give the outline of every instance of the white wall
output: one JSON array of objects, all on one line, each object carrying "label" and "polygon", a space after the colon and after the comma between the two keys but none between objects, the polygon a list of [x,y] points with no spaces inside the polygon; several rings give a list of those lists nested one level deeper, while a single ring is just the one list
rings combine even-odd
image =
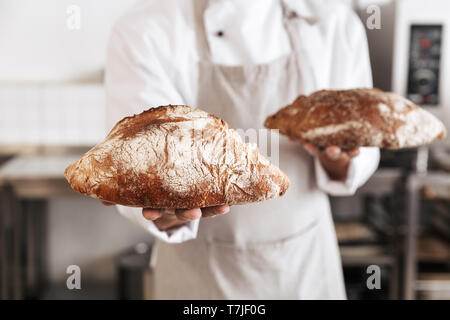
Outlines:
[{"label": "white wall", "polygon": [[[122,12],[134,4],[137,0],[0,0],[0,82],[77,80],[88,78],[99,78],[105,62],[105,50],[111,27]],[[66,11],[70,5],[77,5],[80,9],[80,30],[70,30],[66,23],[69,16]]]},{"label": "white wall", "polygon": [[[27,145],[32,144],[85,145],[96,144],[104,135],[104,104],[102,82],[108,42],[112,26],[121,14],[136,3],[135,0],[0,0],[0,145],[11,144]],[[76,13],[67,10],[74,6],[79,9],[79,29],[73,29],[69,27]]]},{"label": "white wall", "polygon": [[77,84],[71,83],[69,84],[46,84],[22,85],[0,84],[0,146],[5,145],[35,145],[86,146],[95,145],[105,137],[105,97],[103,85],[99,83],[93,83]]}]

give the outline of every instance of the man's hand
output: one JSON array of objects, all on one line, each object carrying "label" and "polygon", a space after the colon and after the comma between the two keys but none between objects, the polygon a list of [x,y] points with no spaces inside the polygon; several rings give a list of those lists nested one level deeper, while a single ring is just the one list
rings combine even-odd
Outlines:
[{"label": "man's hand", "polygon": [[153,221],[158,228],[161,231],[180,226],[190,221],[198,219],[202,217],[211,217],[229,212],[229,205],[220,205],[218,206],[201,208],[187,209],[177,209],[174,214],[170,213],[165,210],[157,209],[143,208],[143,216],[147,219]]},{"label": "man's hand", "polygon": [[[166,210],[160,209],[144,208],[142,211],[143,216],[148,220],[154,221],[153,222],[161,231],[180,226],[190,221],[204,217],[211,217],[227,213],[230,210],[228,205],[220,205],[218,206],[201,208],[187,209],[176,209],[174,214]],[[114,205],[114,204],[103,200],[101,201],[104,205],[109,206]]]},{"label": "man's hand", "polygon": [[320,150],[316,147],[309,143],[305,143],[303,146],[310,154],[317,157],[321,163],[323,167],[328,174],[331,179],[340,181],[344,181],[346,180],[351,159],[355,157],[359,154],[359,148],[354,149],[346,151],[341,150],[338,146],[327,146],[324,150]]}]

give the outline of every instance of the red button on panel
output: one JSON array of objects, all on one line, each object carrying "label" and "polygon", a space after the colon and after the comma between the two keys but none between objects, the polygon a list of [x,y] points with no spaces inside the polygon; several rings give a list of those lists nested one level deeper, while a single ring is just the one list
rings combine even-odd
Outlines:
[{"label": "red button on panel", "polygon": [[425,49],[429,48],[431,45],[431,40],[429,38],[423,37],[422,39],[421,37],[420,43],[421,47]]}]

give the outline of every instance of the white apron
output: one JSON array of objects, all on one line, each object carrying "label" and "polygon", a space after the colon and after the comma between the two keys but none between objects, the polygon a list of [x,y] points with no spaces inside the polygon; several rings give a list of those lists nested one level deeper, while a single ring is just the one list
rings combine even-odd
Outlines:
[{"label": "white apron", "polygon": [[[197,238],[180,244],[170,244],[158,242],[156,255],[154,293],[155,299],[344,299],[345,295],[340,259],[327,196],[317,188],[312,159],[299,144],[280,136],[279,166],[290,178],[291,186],[282,198],[254,204],[231,207],[231,213],[213,218],[201,219]],[[199,88],[196,106],[222,118],[233,128],[248,129],[262,129],[265,118],[293,100],[301,93],[314,91],[318,85],[308,62],[302,60],[302,50],[299,44],[298,25],[302,18],[294,17],[285,19],[285,26],[291,42],[292,53],[269,63],[260,65],[230,66],[215,65],[207,54],[199,64]],[[209,52],[205,34],[201,38],[205,48],[204,52]]]}]

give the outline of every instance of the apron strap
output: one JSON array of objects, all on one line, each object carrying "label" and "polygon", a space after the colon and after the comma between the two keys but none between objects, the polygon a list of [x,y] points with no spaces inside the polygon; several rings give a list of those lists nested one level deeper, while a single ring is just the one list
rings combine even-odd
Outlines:
[{"label": "apron strap", "polygon": [[[284,1],[285,0],[280,0],[282,6],[283,14],[283,23],[288,35],[291,47],[293,57],[297,72],[301,78],[303,74],[302,71],[308,70],[307,74],[311,75],[310,76],[310,80],[312,87],[317,87],[318,82],[315,76],[315,73],[313,69],[313,65],[311,61],[308,61],[308,57],[304,50],[300,44],[299,20],[305,20],[308,24],[312,25],[316,23],[316,20],[303,17],[299,16],[296,12],[288,8]],[[302,69],[300,66],[300,59],[302,63]]]},{"label": "apron strap", "polygon": [[296,12],[289,9],[283,0],[279,0],[282,8],[283,20],[283,25],[287,33],[289,40],[290,45],[293,52],[298,52],[299,47],[298,42],[298,29],[296,25],[295,21],[299,18]]},{"label": "apron strap", "polygon": [[298,25],[298,21],[300,18],[295,11],[289,9],[283,0],[280,1],[282,7],[283,15],[283,24],[288,36],[291,49],[291,53],[295,62],[297,73],[301,74],[300,64],[298,57],[302,50],[300,43],[300,37]]},{"label": "apron strap", "polygon": [[196,30],[200,30],[200,32],[196,32],[196,36],[200,54],[200,60],[211,61],[211,52],[208,39],[207,38],[206,27],[204,21],[204,14],[207,8],[209,0],[201,1],[196,0],[192,2],[194,6],[194,11],[196,16],[195,19],[197,26]]}]

